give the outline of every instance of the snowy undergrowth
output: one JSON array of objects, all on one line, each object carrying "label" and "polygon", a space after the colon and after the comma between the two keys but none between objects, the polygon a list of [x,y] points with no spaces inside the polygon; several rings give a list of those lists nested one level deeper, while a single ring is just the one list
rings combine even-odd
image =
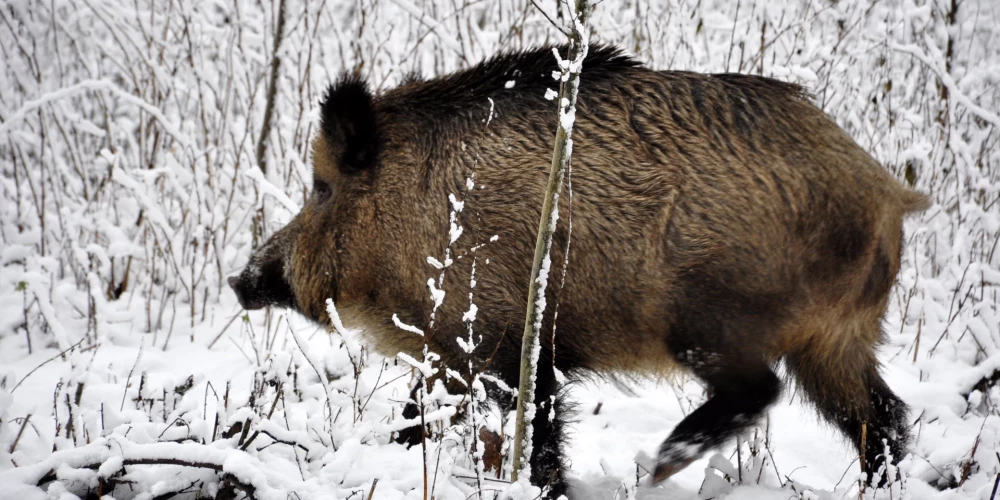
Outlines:
[{"label": "snowy undergrowth", "polygon": [[[387,0],[286,1],[272,128],[257,155],[281,1],[19,1],[0,8],[0,248],[0,497],[142,497],[250,495],[261,498],[460,498],[504,490],[506,476],[495,474],[510,441],[505,413],[482,409],[479,427],[453,424],[448,417],[463,401],[429,388],[424,419],[433,421],[426,450],[392,444],[413,371],[408,364],[366,353],[352,338],[324,332],[283,311],[241,312],[223,280],[242,266],[252,247],[292,217],[310,186],[307,143],[316,121],[315,104],[325,85],[345,70],[359,70],[376,88],[390,87],[414,70],[428,77],[464,67],[498,51],[561,40],[531,1]],[[705,398],[695,381],[635,387],[636,398],[599,383],[576,386],[572,394],[582,410],[569,447],[575,497],[594,498],[990,498],[1000,467],[1000,299],[1000,130],[1000,6],[989,0],[880,2],[808,0],[765,2],[603,0],[593,15],[591,40],[617,43],[654,68],[760,73],[805,84],[826,111],[894,174],[933,198],[934,207],[908,221],[903,268],[885,321],[889,340],[882,353],[889,383],[912,407],[914,445],[902,465],[904,491],[859,492],[854,452],[790,390],[747,439],[693,465],[658,489],[646,486],[643,467],[672,427]],[[538,4],[556,19],[555,1]],[[477,435],[493,446],[473,448]],[[429,264],[428,279],[441,272]]]}]

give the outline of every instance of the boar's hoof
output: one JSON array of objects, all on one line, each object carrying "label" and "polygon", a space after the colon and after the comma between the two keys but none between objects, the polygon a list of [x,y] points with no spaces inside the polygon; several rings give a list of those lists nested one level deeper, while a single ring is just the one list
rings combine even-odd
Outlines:
[{"label": "boar's hoof", "polygon": [[[394,441],[407,447],[407,448],[421,444],[424,436],[421,426],[418,423],[410,427],[399,430]],[[402,417],[409,420],[416,419],[420,416],[419,407],[415,404],[409,403],[405,405],[402,413]]]},{"label": "boar's hoof", "polygon": [[874,478],[871,474],[867,474],[867,485],[873,486],[877,489],[890,489],[892,484],[901,482],[902,480],[898,466],[893,468],[894,473],[890,472],[886,467],[884,456],[880,456],[878,462],[875,466]]},{"label": "boar's hoof", "polygon": [[690,465],[695,459],[695,457],[682,457],[678,454],[669,452],[665,453],[662,449],[660,455],[657,461],[656,467],[652,477],[651,484],[655,485],[665,480]]},{"label": "boar's hoof", "polygon": [[420,426],[416,424],[415,426],[400,430],[393,442],[406,446],[408,448],[419,445],[421,444],[423,437]]}]

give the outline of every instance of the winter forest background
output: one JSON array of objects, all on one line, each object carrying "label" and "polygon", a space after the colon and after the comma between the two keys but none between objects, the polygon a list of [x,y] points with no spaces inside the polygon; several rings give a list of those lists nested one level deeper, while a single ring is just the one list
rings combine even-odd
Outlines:
[{"label": "winter forest background", "polygon": [[[476,439],[511,444],[512,422],[505,412],[436,391],[425,401],[434,432],[425,452],[390,443],[415,371],[407,362],[371,354],[352,336],[331,335],[282,310],[244,313],[223,280],[243,267],[252,248],[290,219],[310,188],[309,139],[316,129],[318,97],[344,71],[360,71],[375,88],[389,88],[413,71],[428,78],[473,64],[496,52],[564,40],[541,12],[560,22],[556,0],[417,0],[6,0],[0,11],[0,498],[228,498],[293,499],[493,498],[507,491],[509,455],[473,453]],[[912,406],[914,447],[901,466],[904,482],[890,490],[860,491],[853,449],[789,389],[764,422],[739,441],[694,464],[659,488],[649,488],[645,470],[659,443],[680,419],[705,399],[699,382],[687,378],[621,388],[599,380],[575,385],[571,394],[580,407],[568,450],[576,498],[717,498],[804,499],[887,498],[992,500],[1000,468],[1000,6],[995,0],[602,0],[591,17],[591,41],[614,42],[653,68],[714,72],[735,71],[766,75],[806,85],[816,102],[895,175],[932,198],[933,207],[907,221],[904,263],[885,324],[890,340],[880,353],[890,385]],[[471,405],[472,423],[451,424],[454,405]]]}]

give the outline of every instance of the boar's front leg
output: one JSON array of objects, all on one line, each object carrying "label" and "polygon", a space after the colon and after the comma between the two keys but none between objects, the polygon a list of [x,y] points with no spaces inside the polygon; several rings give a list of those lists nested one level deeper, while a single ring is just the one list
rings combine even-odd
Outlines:
[{"label": "boar's front leg", "polygon": [[[441,379],[435,376],[429,381],[421,379],[417,381],[410,393],[409,400],[404,406],[401,416],[405,419],[419,421],[421,413],[418,402],[420,397],[419,392],[423,389],[425,382],[432,388],[436,380]],[[397,432],[394,442],[410,447],[421,444],[427,432],[431,432],[428,428],[417,424]],[[460,394],[465,392],[465,386],[453,379],[449,379],[446,383],[446,388],[449,394]],[[453,418],[453,422],[461,421],[465,416],[460,407],[458,412]]]},{"label": "boar's front leg", "polygon": [[[398,431],[394,441],[407,447],[420,445],[424,438],[425,427],[418,424]],[[423,387],[423,382],[421,379],[411,391],[409,400],[405,405],[402,412],[402,417],[408,420],[419,419],[420,415],[420,408],[416,402],[419,396],[418,393]]]},{"label": "boar's front leg", "polygon": [[680,422],[660,448],[653,478],[653,484],[664,480],[685,467],[708,451],[735,437],[738,433],[761,417],[769,405],[776,401],[781,392],[781,382],[762,357],[758,358],[732,353],[723,354],[695,349],[685,349],[677,352],[677,358],[707,384],[711,395],[707,401]]}]

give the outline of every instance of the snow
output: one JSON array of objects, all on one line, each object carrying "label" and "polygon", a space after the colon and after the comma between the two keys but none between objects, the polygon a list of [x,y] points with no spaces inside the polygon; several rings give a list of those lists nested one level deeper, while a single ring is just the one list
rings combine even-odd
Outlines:
[{"label": "snow", "polygon": [[560,125],[566,132],[571,132],[575,121],[575,109],[572,109],[560,115]]},{"label": "snow", "polygon": [[486,125],[489,126],[493,119],[495,111],[495,101],[491,98],[487,98],[488,101],[490,105],[490,109],[486,119]]},{"label": "snow", "polygon": [[445,268],[450,266],[454,260],[448,259],[444,262],[442,262],[432,256],[428,256],[426,260],[432,266],[436,269],[441,270]]},{"label": "snow", "polygon": [[425,378],[431,377],[437,370],[430,364],[432,363],[426,361],[420,362],[416,360],[412,357],[404,353],[398,353],[397,357],[412,367],[420,371]]},{"label": "snow", "polygon": [[[301,207],[293,201],[279,188],[275,186],[265,178],[259,167],[254,166],[243,172],[243,174],[252,179],[258,186],[261,198],[265,194],[271,196],[282,204],[288,212],[293,214],[298,213]],[[258,199],[259,204],[262,199]]]},{"label": "snow", "polygon": [[475,304],[470,304],[470,309],[463,313],[462,320],[464,322],[471,322],[475,321],[478,310],[478,306]]},{"label": "snow", "polygon": [[420,336],[424,336],[424,332],[420,329],[412,325],[406,324],[399,319],[397,314],[393,314],[392,319],[393,322],[397,328],[416,334]]},{"label": "snow", "polygon": [[339,314],[334,303],[332,299],[328,298],[326,301],[326,309],[331,321],[332,326],[334,327],[335,331],[343,335],[347,330],[343,324]]},{"label": "snow", "polygon": [[427,282],[428,287],[430,291],[430,297],[434,305],[434,309],[436,310],[440,307],[444,300],[446,293],[443,289],[437,287],[435,280],[431,277]]},{"label": "snow", "polygon": [[[302,207],[311,182],[308,139],[315,130],[316,106],[326,83],[357,68],[375,88],[388,89],[410,72],[431,76],[463,68],[493,54],[561,39],[543,15],[527,0],[462,4],[438,0],[289,2],[274,122],[263,165],[255,164],[272,45],[277,2],[87,2],[29,0],[4,6],[0,35],[0,247],[0,499],[84,498],[104,480],[108,497],[216,496],[227,473],[265,498],[421,498],[424,484],[422,447],[406,448],[391,441],[394,433],[418,423],[401,417],[413,374],[467,379],[481,402],[484,382],[511,389],[489,375],[471,377],[466,366],[442,368],[431,351],[424,359],[380,358],[344,325],[332,300],[326,303],[333,334],[286,310],[242,312],[224,280],[244,267],[248,254]],[[709,453],[659,486],[648,485],[660,443],[705,397],[703,386],[688,377],[625,384],[591,380],[570,384],[570,399],[580,407],[567,447],[573,498],[990,500],[1000,468],[1000,387],[995,378],[1000,369],[1000,112],[1000,5],[989,0],[965,0],[950,23],[950,3],[919,0],[726,2],[604,0],[598,3],[586,34],[622,46],[652,67],[709,72],[742,71],[805,84],[818,104],[896,177],[931,195],[933,208],[907,218],[903,263],[884,324],[888,339],[879,354],[888,383],[912,408],[914,443],[899,467],[905,481],[889,490],[859,492],[855,452],[789,385],[779,402],[739,439]],[[462,402],[440,391],[443,381],[422,397],[431,433],[427,443],[428,491],[445,500],[475,498],[477,489],[527,498],[536,490],[485,470],[478,430],[452,420]],[[463,293],[444,296],[444,273],[472,262],[474,236],[462,230],[457,213],[475,213],[474,198],[457,192],[448,200],[447,254],[427,256],[430,302],[437,312],[446,299],[464,302],[453,310],[470,326],[462,347],[477,350],[476,318],[491,312]],[[503,436],[508,469],[513,428],[510,416],[485,405],[471,415],[476,424]],[[498,92],[518,92],[517,75],[508,75]],[[489,104],[491,126],[510,112]],[[562,114],[559,125],[569,131],[576,117]],[[550,88],[543,96],[555,107],[558,93]],[[465,189],[491,189],[466,179]]]}]

